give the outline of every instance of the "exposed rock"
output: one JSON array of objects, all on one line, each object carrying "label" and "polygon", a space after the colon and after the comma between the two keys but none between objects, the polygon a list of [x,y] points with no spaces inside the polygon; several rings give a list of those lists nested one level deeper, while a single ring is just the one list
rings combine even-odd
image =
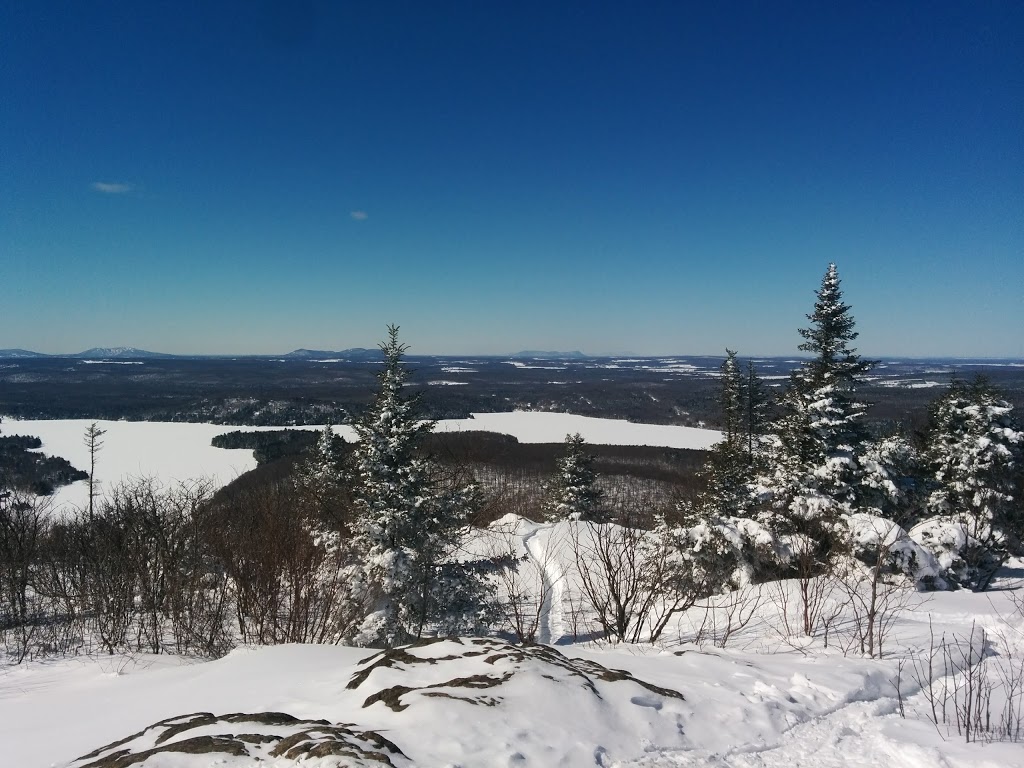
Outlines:
[{"label": "exposed rock", "polygon": [[238,713],[220,716],[204,712],[170,718],[159,722],[138,733],[89,753],[70,764],[69,768],[113,768],[144,767],[154,757],[152,764],[169,765],[168,755],[178,755],[182,766],[191,766],[188,755],[215,755],[252,758],[252,766],[268,763],[280,768],[314,758],[323,759],[317,765],[324,768],[402,768],[410,764],[399,748],[376,732],[359,730],[350,725],[332,724],[324,720],[300,720],[285,713],[273,712],[250,714]]},{"label": "exposed rock", "polygon": [[[531,671],[554,684],[565,683],[583,687],[599,699],[604,697],[598,683],[626,682],[660,696],[683,700],[681,693],[636,679],[628,672],[606,668],[596,662],[569,658],[549,646],[535,645],[518,646],[486,638],[430,640],[381,652],[364,660],[347,685],[350,690],[371,691],[363,703],[364,708],[380,702],[397,712],[407,709],[412,695],[447,698],[494,707],[502,701],[500,687],[518,674]],[[411,686],[412,678],[422,679],[425,674],[438,680]],[[498,689],[485,696],[466,694],[467,690]],[[464,675],[467,666],[480,667],[480,674]],[[445,669],[458,670],[464,674],[448,678]],[[393,679],[402,679],[401,683],[386,685]],[[440,648],[447,652],[439,655]]]}]

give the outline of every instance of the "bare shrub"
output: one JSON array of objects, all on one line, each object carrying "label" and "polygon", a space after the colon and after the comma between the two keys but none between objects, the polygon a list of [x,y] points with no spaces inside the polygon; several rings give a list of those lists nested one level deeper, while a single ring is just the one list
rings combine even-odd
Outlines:
[{"label": "bare shrub", "polygon": [[[774,606],[778,617],[776,628],[782,639],[788,642],[799,636],[810,638],[820,635],[827,648],[834,628],[843,611],[843,602],[836,599],[839,592],[839,583],[833,571],[821,572],[814,568],[798,554],[796,558],[798,577],[794,580],[778,580],[770,583],[768,598]],[[796,592],[791,591],[795,580]]]},{"label": "bare shrub", "polygon": [[243,643],[270,644],[290,642],[325,642],[335,637],[341,620],[339,612],[345,604],[342,571],[345,565],[344,550],[338,543],[338,535],[329,533],[310,520],[297,497],[286,484],[255,490],[243,490],[222,498],[210,511],[204,524],[211,552],[222,565],[230,582],[238,629]]},{"label": "bare shrub", "polygon": [[[948,638],[944,632],[937,641],[934,632],[930,632],[929,647],[925,653],[912,655],[909,661],[910,676],[918,686],[928,708],[927,717],[938,726],[943,726],[961,736],[968,742],[981,740],[1020,741],[1024,738],[1024,660],[1014,652],[1012,644],[1003,637],[994,637],[975,623],[967,636],[952,633]],[[901,674],[897,679],[898,686],[903,682]],[[902,690],[898,690],[899,700],[903,700]]]},{"label": "bare shrub", "polygon": [[620,524],[573,523],[571,541],[579,578],[579,588],[606,636],[617,641],[636,643],[645,637],[652,642],[656,642],[673,616],[685,611],[720,587],[724,574],[710,566],[713,561],[702,557],[673,531],[663,526],[652,532],[635,525],[638,511],[628,508],[620,512]]},{"label": "bare shrub", "polygon": [[729,591],[722,595],[712,597],[703,604],[698,606],[704,609],[702,620],[695,632],[693,642],[702,645],[709,642],[716,647],[725,648],[734,637],[748,626],[758,614],[766,595],[765,584],[748,585]]},{"label": "bare shrub", "polygon": [[873,545],[868,551],[860,553],[865,562],[851,557],[844,557],[833,571],[850,615],[849,629],[851,641],[847,649],[854,649],[873,658],[881,658],[884,653],[884,645],[897,618],[906,609],[916,592],[913,582],[896,565],[894,548],[898,542],[896,531],[900,530],[889,521],[879,518],[872,525]]},{"label": "bare shrub", "polygon": [[6,492],[0,497],[0,633],[9,655],[15,663],[20,663],[30,654],[42,629],[46,613],[43,603],[35,589],[35,575],[48,528],[48,501],[30,493],[15,490]]}]

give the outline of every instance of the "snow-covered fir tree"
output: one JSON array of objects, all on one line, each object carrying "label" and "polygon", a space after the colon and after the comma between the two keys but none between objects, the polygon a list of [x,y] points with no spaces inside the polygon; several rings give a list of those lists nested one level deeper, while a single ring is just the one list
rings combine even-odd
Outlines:
[{"label": "snow-covered fir tree", "polygon": [[762,380],[758,375],[753,360],[748,360],[744,379],[743,402],[745,423],[744,428],[747,444],[748,461],[752,464],[756,461],[760,439],[765,433],[769,424],[769,414],[772,404],[772,400]]},{"label": "snow-covered fir tree", "polygon": [[854,511],[860,503],[860,462],[868,436],[863,420],[867,405],[856,397],[861,378],[875,363],[862,359],[851,345],[858,335],[850,308],[844,301],[836,266],[830,263],[817,293],[813,313],[807,315],[810,326],[799,330],[804,340],[799,349],[814,356],[793,373],[781,403],[783,414],[775,425],[775,439],[766,442],[765,469],[759,481],[762,498],[768,503],[762,517],[775,531],[800,535],[805,542],[813,542],[816,558],[826,558],[837,543],[842,515]]},{"label": "snow-covered fir tree", "polygon": [[745,412],[743,392],[743,382],[737,357],[738,352],[726,348],[726,357],[721,366],[721,391],[722,429],[724,441],[731,445],[741,446],[745,442],[743,431],[745,420]]},{"label": "snow-covered fir tree", "polygon": [[1013,419],[1012,406],[982,377],[970,383],[954,380],[948,391],[932,406],[927,446],[924,455],[930,491],[926,505],[934,518],[921,524],[915,532],[934,550],[945,555],[948,576],[961,585],[980,590],[988,587],[996,571],[1011,553],[1020,552],[1024,529],[1024,509],[1021,502],[1022,461],[1024,457],[1024,434]]},{"label": "snow-covered fir tree", "polygon": [[327,520],[338,517],[339,496],[343,494],[345,476],[342,449],[345,440],[334,433],[332,424],[328,422],[320,432],[318,439],[309,456],[297,465],[293,480],[298,492],[312,501],[320,518]]},{"label": "snow-covered fir tree", "polygon": [[355,425],[359,440],[353,451],[356,517],[353,526],[353,549],[358,562],[352,569],[355,597],[362,606],[364,617],[349,639],[357,645],[391,647],[417,638],[430,631],[446,634],[462,634],[476,630],[484,617],[488,587],[478,572],[457,558],[468,527],[467,518],[479,502],[475,486],[445,488],[436,465],[419,455],[417,448],[435,424],[419,418],[418,398],[403,393],[409,374],[402,360],[407,347],[398,341],[398,326],[388,326],[388,341],[380,345],[386,359],[377,396],[366,414]]},{"label": "snow-covered fir tree", "polygon": [[707,487],[687,514],[697,521],[713,516],[746,516],[751,506],[751,495],[754,478],[754,448],[759,442],[763,411],[766,401],[762,386],[751,365],[746,373],[742,372],[735,351],[727,349],[727,355],[721,367],[721,380],[720,400],[723,439],[711,449],[708,460],[701,473]]},{"label": "snow-covered fir tree", "polygon": [[921,457],[912,443],[902,434],[892,434],[873,439],[863,444],[863,451],[859,458],[859,479],[860,509],[866,513],[891,520],[907,530],[920,520],[923,509],[921,474]]},{"label": "snow-covered fir tree", "polygon": [[545,517],[551,521],[568,520],[604,522],[606,515],[603,503],[604,493],[597,485],[597,475],[593,468],[594,457],[585,451],[585,440],[578,434],[567,434],[565,440],[565,453],[557,462],[557,472],[553,481],[547,488],[547,497],[543,506]]}]

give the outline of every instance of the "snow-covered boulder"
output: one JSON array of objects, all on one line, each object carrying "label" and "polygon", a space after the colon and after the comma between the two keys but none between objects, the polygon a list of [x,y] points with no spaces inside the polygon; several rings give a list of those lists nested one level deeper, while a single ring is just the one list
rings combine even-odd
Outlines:
[{"label": "snow-covered boulder", "polygon": [[934,555],[942,578],[951,585],[973,588],[978,584],[989,580],[993,572],[999,568],[1001,561],[981,542],[969,534],[967,526],[963,523],[941,517],[934,517],[921,522],[912,528],[908,535],[913,541]]},{"label": "snow-covered boulder", "polygon": [[866,513],[855,513],[845,517],[852,556],[872,568],[881,561],[882,568],[907,575],[920,589],[946,589],[948,585],[943,575],[945,570],[932,549],[917,539],[896,523],[886,518]]}]

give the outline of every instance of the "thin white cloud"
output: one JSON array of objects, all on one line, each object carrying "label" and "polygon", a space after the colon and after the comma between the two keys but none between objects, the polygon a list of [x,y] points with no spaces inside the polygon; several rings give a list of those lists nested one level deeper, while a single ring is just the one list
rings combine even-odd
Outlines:
[{"label": "thin white cloud", "polygon": [[104,182],[98,181],[91,184],[92,189],[98,192],[115,195],[129,193],[135,189],[134,184],[115,182]]},{"label": "thin white cloud", "polygon": [[367,212],[360,210],[355,210],[350,212],[350,216],[353,220],[360,221],[364,221],[368,219],[368,215]]}]

